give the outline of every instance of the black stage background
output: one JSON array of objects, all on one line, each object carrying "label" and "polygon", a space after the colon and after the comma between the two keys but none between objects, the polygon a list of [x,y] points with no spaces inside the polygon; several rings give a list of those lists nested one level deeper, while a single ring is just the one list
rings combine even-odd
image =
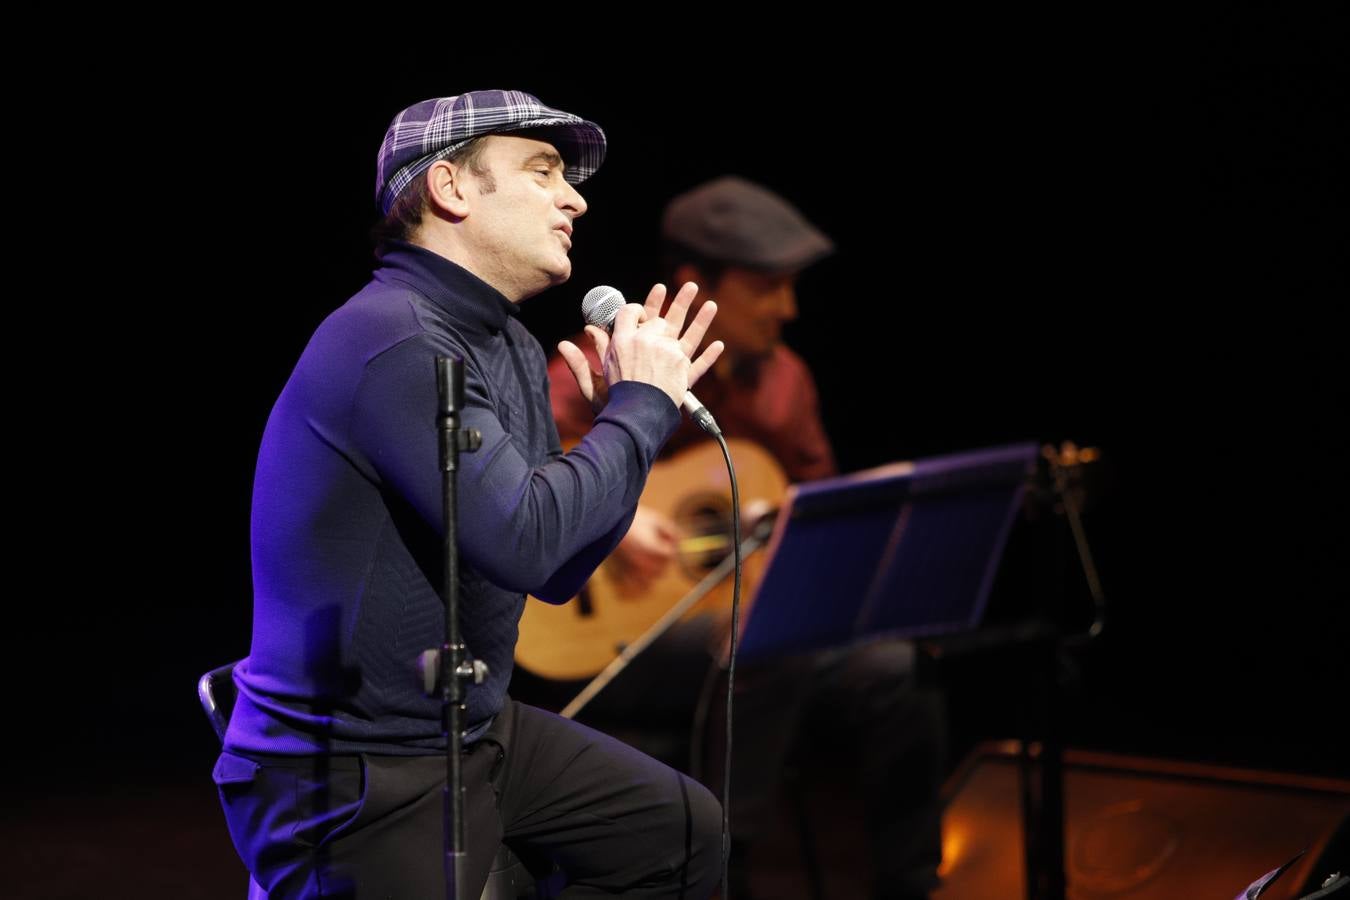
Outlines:
[{"label": "black stage background", "polygon": [[[577,224],[573,281],[527,302],[523,315],[548,347],[575,327],[581,294],[601,282],[638,294],[654,280],[658,212],[668,196],[724,171],[749,175],[789,197],[836,240],[840,252],[801,280],[801,318],[787,338],[816,369],[827,424],[845,471],[899,459],[1020,440],[1073,441],[1102,448],[1100,492],[1086,522],[1113,609],[1107,636],[1084,659],[1066,724],[1071,745],[1350,776],[1349,758],[1329,739],[1346,691],[1345,378],[1335,308],[1345,304],[1344,80],[1317,23],[1105,28],[1045,32],[1024,21],[1014,33],[913,32],[892,46],[859,46],[848,66],[802,51],[745,56],[730,38],[595,66],[459,56],[440,65],[292,63],[280,49],[197,59],[187,50],[106,95],[78,172],[118,186],[81,196],[80,215],[58,239],[48,283],[91,273],[97,282],[67,322],[90,355],[57,363],[78,372],[95,411],[59,415],[82,424],[72,465],[57,482],[95,484],[92,523],[70,527],[85,500],[51,505],[38,523],[57,550],[57,599],[32,598],[46,638],[15,650],[17,713],[41,738],[39,763],[63,764],[93,759],[130,784],[156,770],[208,772],[216,746],[192,695],[198,673],[247,652],[249,626],[248,515],[254,454],[269,408],[314,326],[361,285],[369,270],[375,150],[393,113],[425,97],[487,87],[517,87],[603,124],[610,137],[610,159],[584,190],[591,209]],[[989,703],[967,694],[962,737],[1004,736],[998,667],[988,668]],[[577,54],[563,45],[510,55],[540,60]]]}]

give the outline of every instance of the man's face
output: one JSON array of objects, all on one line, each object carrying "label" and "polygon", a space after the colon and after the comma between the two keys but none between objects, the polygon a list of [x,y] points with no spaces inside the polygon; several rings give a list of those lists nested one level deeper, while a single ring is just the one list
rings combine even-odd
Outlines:
[{"label": "man's face", "polygon": [[567,280],[571,274],[570,258],[572,221],[588,208],[582,196],[563,178],[564,166],[554,146],[547,142],[514,135],[494,135],[487,138],[477,167],[487,170],[485,175],[477,175],[466,166],[460,168],[469,198],[469,215],[464,219],[481,270],[478,274],[513,300],[520,300]]},{"label": "man's face", "polygon": [[769,274],[737,267],[728,267],[715,285],[705,293],[718,303],[718,313],[710,329],[708,340],[723,340],[731,357],[757,357],[769,355],[781,341],[782,326],[797,318],[795,287],[797,273]]}]

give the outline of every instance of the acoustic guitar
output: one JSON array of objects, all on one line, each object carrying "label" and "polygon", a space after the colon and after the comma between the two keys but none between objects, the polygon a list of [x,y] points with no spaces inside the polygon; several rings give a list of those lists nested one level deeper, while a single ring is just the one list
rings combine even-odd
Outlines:
[{"label": "acoustic guitar", "polygon": [[[716,442],[700,443],[652,467],[640,504],[663,514],[675,523],[678,534],[676,557],[646,589],[639,589],[615,557],[602,564],[576,598],[558,606],[530,597],[523,613],[515,656],[517,664],[541,677],[568,681],[593,677],[655,622],[731,552],[731,492],[724,459]],[[750,441],[727,441],[737,473],[743,517],[750,511],[778,508],[787,492],[788,480],[770,453]],[[731,610],[732,579],[728,577],[691,609],[687,616]],[[746,558],[743,573],[743,598],[750,596],[762,573],[764,561],[759,554]]]}]

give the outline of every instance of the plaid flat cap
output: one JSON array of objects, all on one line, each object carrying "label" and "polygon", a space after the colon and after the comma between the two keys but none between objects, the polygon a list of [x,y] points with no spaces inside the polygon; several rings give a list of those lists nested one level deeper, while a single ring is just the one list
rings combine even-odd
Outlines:
[{"label": "plaid flat cap", "polygon": [[708,259],[765,271],[780,272],[798,270],[831,254],[834,249],[833,242],[783,198],[763,187],[740,177],[728,175],[712,180],[672,199],[666,206],[662,221],[662,236]]},{"label": "plaid flat cap", "polygon": [[600,167],[606,152],[606,136],[599,126],[570,113],[548,107],[533,96],[521,91],[473,91],[455,96],[424,100],[395,115],[380,147],[377,162],[376,203],[386,215],[401,191],[435,162],[445,158],[471,140],[482,135],[531,129],[547,129],[549,141],[554,144],[566,164],[565,180],[573,185],[582,183]]}]

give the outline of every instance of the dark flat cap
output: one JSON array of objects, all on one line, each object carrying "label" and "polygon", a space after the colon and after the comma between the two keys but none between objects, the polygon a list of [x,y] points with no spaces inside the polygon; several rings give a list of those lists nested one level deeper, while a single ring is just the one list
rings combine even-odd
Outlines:
[{"label": "dark flat cap", "polygon": [[723,176],[699,186],[671,200],[665,210],[662,223],[663,237],[708,259],[768,271],[786,271],[800,269],[834,252],[834,244],[788,202],[768,189],[737,176]]}]

